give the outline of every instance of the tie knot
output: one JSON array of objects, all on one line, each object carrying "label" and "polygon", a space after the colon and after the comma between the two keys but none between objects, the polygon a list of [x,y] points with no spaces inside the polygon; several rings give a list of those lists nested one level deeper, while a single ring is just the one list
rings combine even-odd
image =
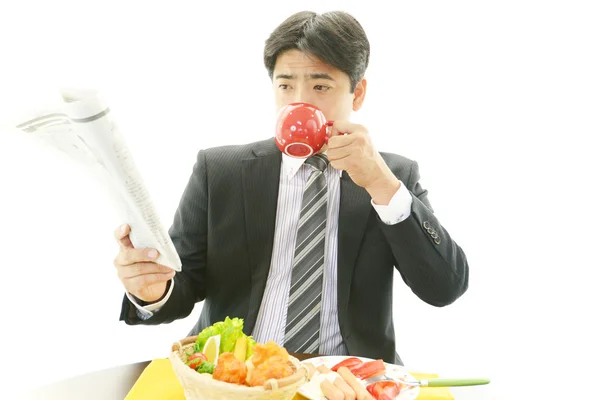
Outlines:
[{"label": "tie knot", "polygon": [[313,168],[322,172],[325,170],[329,162],[326,155],[318,153],[308,158],[305,162],[305,163],[309,165]]}]

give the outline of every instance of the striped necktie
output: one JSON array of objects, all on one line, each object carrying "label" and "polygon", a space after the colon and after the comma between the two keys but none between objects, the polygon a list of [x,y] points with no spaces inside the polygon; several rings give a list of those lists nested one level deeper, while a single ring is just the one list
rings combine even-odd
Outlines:
[{"label": "striped necktie", "polygon": [[325,236],[327,217],[327,186],[324,174],[328,161],[325,155],[315,154],[304,162],[312,167],[312,172],[304,190],[294,254],[291,284],[289,294],[284,346],[289,352],[304,353],[316,353],[319,349],[319,336],[325,248]]}]

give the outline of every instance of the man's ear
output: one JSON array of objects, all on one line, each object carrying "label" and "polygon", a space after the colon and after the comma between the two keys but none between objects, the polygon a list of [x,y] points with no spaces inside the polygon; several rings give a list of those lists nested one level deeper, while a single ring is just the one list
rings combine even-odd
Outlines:
[{"label": "man's ear", "polygon": [[362,78],[357,84],[357,85],[354,92],[353,107],[353,111],[359,111],[362,106],[366,93],[367,86],[367,82],[366,78]]}]

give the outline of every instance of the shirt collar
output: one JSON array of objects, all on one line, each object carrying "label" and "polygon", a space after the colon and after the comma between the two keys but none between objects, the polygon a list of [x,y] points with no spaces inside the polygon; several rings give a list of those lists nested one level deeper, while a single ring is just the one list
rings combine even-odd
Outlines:
[{"label": "shirt collar", "polygon": [[[306,158],[297,158],[291,157],[282,152],[282,159],[283,171],[289,182],[300,169],[305,162]],[[342,170],[335,170],[340,178],[342,174]]]}]

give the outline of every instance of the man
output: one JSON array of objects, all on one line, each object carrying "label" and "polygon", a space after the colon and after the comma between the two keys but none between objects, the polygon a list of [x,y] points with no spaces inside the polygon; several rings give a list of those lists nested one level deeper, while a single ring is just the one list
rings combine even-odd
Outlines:
[{"label": "man", "polygon": [[180,274],[155,263],[156,250],[132,248],[127,225],[115,232],[120,248],[115,264],[126,290],[120,318],[128,324],[163,324],[189,315],[197,302],[204,301],[202,313],[190,336],[227,316],[245,319],[244,331],[260,342],[275,340],[290,351],[334,355],[358,355],[402,364],[395,351],[395,337],[392,314],[393,274],[397,269],[406,284],[425,302],[440,307],[453,303],[468,287],[468,264],[463,252],[433,214],[426,192],[420,185],[417,163],[399,155],[378,152],[373,146],[366,127],[348,122],[351,112],[361,109],[368,85],[364,76],[369,60],[370,45],[360,23],[344,12],[325,13],[299,12],[280,24],[266,41],[263,60],[271,78],[277,107],[300,101],[318,106],[333,123],[330,139],[320,155],[298,161],[280,153],[273,138],[245,145],[214,148],[200,151],[190,179],[179,204],[170,233],[183,264]]}]

